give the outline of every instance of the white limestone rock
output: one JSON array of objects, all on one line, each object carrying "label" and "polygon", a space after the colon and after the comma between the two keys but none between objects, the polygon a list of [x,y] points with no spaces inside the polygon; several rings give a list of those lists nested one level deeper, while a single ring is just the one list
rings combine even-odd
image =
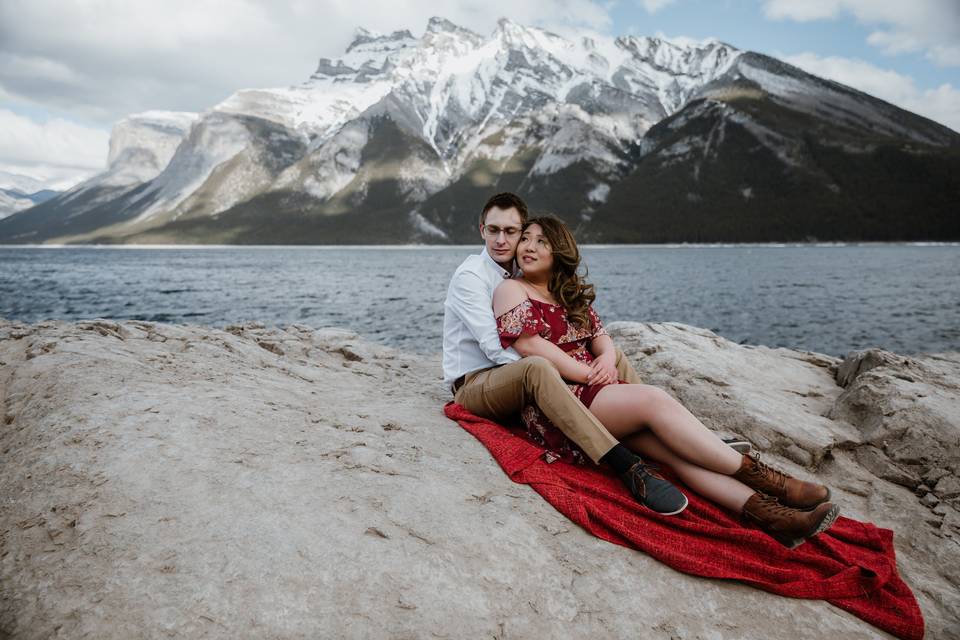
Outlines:
[{"label": "white limestone rock", "polygon": [[[441,414],[449,395],[440,381],[439,358],[404,353],[366,341],[353,332],[293,325],[281,329],[252,323],[222,329],[131,321],[45,322],[29,326],[0,320],[0,585],[0,635],[19,638],[246,637],[718,637],[759,638],[885,637],[879,630],[825,602],[787,599],[736,583],[683,575],[641,553],[595,539],[562,516],[528,487],[511,483],[479,442]],[[845,514],[894,529],[901,572],[920,600],[930,637],[949,637],[960,625],[958,511],[944,499],[932,509],[905,487],[881,479],[857,463],[864,425],[825,416],[847,391],[833,381],[839,361],[817,354],[736,345],[701,329],[673,324],[619,324],[609,329],[648,381],[665,386],[720,433],[740,433],[765,449],[776,464],[797,475],[829,482]],[[940,382],[923,379],[928,396],[948,397],[949,375]],[[816,470],[777,456],[796,447]]]}]

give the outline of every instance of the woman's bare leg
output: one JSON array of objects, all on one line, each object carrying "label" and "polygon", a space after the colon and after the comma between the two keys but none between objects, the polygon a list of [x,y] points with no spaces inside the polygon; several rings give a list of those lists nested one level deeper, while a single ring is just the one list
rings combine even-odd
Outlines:
[{"label": "woman's bare leg", "polygon": [[632,435],[622,440],[622,444],[644,457],[648,456],[670,467],[681,479],[688,486],[702,496],[736,513],[740,513],[745,503],[755,491],[729,476],[706,469],[681,458],[664,445],[653,432],[643,431]]},{"label": "woman's bare leg", "polygon": [[655,434],[658,440],[679,457],[704,469],[727,475],[735,473],[741,467],[742,455],[728,446],[668,393],[654,386],[642,384],[621,384],[605,386],[597,395],[589,408],[613,436],[625,443],[625,439],[647,428]]}]

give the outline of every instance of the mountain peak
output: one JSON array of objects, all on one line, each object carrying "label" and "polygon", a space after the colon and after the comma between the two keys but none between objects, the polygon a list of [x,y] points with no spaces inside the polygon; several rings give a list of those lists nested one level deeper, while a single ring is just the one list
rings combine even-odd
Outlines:
[{"label": "mountain peak", "polygon": [[533,27],[527,27],[517,23],[505,17],[500,17],[497,21],[497,26],[494,32],[494,38],[499,38],[506,44],[515,46],[519,45],[537,49],[538,44],[536,34],[541,31]]},{"label": "mountain peak", "polygon": [[454,32],[463,30],[463,28],[441,17],[435,16],[429,19],[427,26],[427,32],[435,33],[444,32]]},{"label": "mountain peak", "polygon": [[497,21],[496,31],[505,34],[520,34],[526,31],[525,27],[513,21],[506,17],[500,17]]},{"label": "mountain peak", "polygon": [[355,29],[353,40],[346,50],[347,54],[356,48],[368,43],[377,42],[381,42],[386,43],[408,39],[413,41],[414,37],[409,30],[398,30],[386,35],[360,27]]}]

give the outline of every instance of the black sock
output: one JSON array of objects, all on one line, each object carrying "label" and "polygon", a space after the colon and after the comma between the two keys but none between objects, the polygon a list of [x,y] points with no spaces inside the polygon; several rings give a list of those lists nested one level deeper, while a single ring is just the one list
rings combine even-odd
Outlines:
[{"label": "black sock", "polygon": [[640,458],[626,447],[622,444],[618,443],[601,458],[599,462],[604,462],[610,465],[618,475],[622,474],[629,470]]}]

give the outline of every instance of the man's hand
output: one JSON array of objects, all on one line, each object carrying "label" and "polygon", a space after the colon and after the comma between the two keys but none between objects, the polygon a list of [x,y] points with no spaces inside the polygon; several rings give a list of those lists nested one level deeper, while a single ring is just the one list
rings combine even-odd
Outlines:
[{"label": "man's hand", "polygon": [[590,372],[587,377],[587,384],[612,384],[618,382],[618,375],[615,364],[615,353],[611,351],[597,356],[590,365]]}]

